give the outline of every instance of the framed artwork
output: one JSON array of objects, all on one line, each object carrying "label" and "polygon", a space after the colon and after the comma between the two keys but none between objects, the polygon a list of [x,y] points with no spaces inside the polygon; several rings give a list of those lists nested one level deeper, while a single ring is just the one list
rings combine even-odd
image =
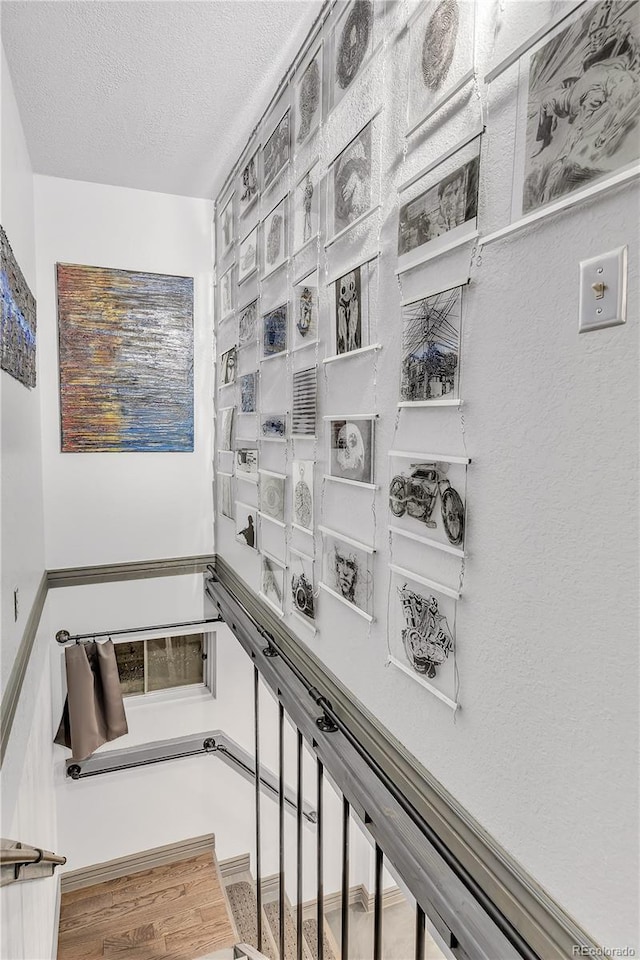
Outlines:
[{"label": "framed artwork", "polygon": [[263,177],[263,190],[267,190],[277,179],[289,161],[290,157],[290,112],[288,108],[262,149]]},{"label": "framed artwork", "polygon": [[286,568],[273,557],[263,551],[261,555],[261,580],[260,595],[275,609],[278,614],[282,615],[284,610],[285,578]]},{"label": "framed artwork", "polygon": [[390,661],[452,708],[456,709],[456,672],[455,661],[456,639],[456,608],[457,592],[435,582],[430,581],[403,568],[391,565],[389,652]]},{"label": "framed artwork", "polygon": [[221,211],[220,218],[221,244],[221,255],[224,256],[229,252],[233,245],[234,241],[233,202],[234,194],[232,193]]},{"label": "framed artwork", "polygon": [[372,51],[374,11],[373,0],[353,0],[337,21],[332,34],[332,75],[330,79],[330,97],[332,108],[337,105],[350,87]]},{"label": "framed artwork", "polygon": [[218,471],[217,475],[218,489],[219,493],[218,508],[221,515],[234,520],[233,504],[232,475],[223,473]]},{"label": "framed artwork", "polygon": [[320,165],[317,161],[299,180],[294,192],[294,210],[293,214],[294,224],[294,252],[300,250],[308,243],[318,237],[320,224],[320,209],[319,196],[320,174]]},{"label": "framed artwork", "polygon": [[377,269],[377,258],[354,267],[331,283],[333,326],[333,340],[335,347],[334,357],[345,355],[353,351],[362,349],[370,345],[370,290],[375,282],[375,273]]},{"label": "framed artwork", "polygon": [[294,351],[312,343],[316,343],[318,339],[318,283],[317,270],[295,283],[293,291],[294,295],[294,313],[292,338]]},{"label": "framed artwork", "polygon": [[57,264],[61,431],[62,452],[192,452],[194,448],[193,343],[193,279],[81,265]]},{"label": "framed artwork", "polygon": [[239,378],[240,390],[240,412],[244,414],[255,413],[257,408],[257,373],[256,371],[243,375]]},{"label": "framed artwork", "polygon": [[311,625],[313,625],[316,615],[314,564],[314,558],[290,548],[289,555],[289,577],[291,604],[291,609],[293,613],[305,620]]},{"label": "framed artwork", "polygon": [[2,288],[1,369],[28,388],[36,386],[36,302],[16,260],[4,229],[0,225],[0,268]]},{"label": "framed artwork", "polygon": [[263,250],[263,275],[268,275],[285,263],[288,251],[287,246],[288,223],[287,212],[287,197],[285,197],[278,204],[265,218],[262,228]]},{"label": "framed artwork", "polygon": [[219,450],[228,451],[232,449],[232,438],[234,411],[233,405],[225,408],[220,408],[220,433]]},{"label": "framed artwork", "polygon": [[474,43],[475,3],[468,0],[431,0],[431,2],[421,5],[410,23],[409,85],[407,115],[409,135],[472,79],[474,71]]},{"label": "framed artwork", "polygon": [[273,356],[286,352],[287,348],[288,304],[283,304],[264,315],[262,319],[263,333],[262,339],[263,347],[263,359],[267,359]]},{"label": "framed artwork", "polygon": [[435,404],[459,398],[460,343],[463,287],[459,286],[439,293],[403,304],[402,309],[402,352],[400,386],[400,403],[404,406],[414,404],[418,405]]},{"label": "framed artwork", "polygon": [[334,160],[329,171],[327,200],[328,240],[333,239],[370,210],[372,205],[372,121],[370,121],[353,139]]},{"label": "framed artwork", "polygon": [[417,454],[390,451],[389,495],[390,528],[395,532],[463,557],[465,528],[467,459],[454,457],[450,460],[425,455],[421,458]]},{"label": "framed artwork", "polygon": [[331,478],[356,483],[373,484],[374,474],[374,428],[375,418],[362,416],[345,419],[329,419],[329,457]]},{"label": "framed artwork", "polygon": [[236,534],[235,539],[239,542],[257,551],[257,513],[256,508],[236,500]]},{"label": "framed artwork", "polygon": [[372,558],[375,551],[366,545],[346,537],[325,527],[320,527],[323,537],[323,578],[319,586],[337,599],[351,606],[368,620],[372,621],[373,599],[373,587]]},{"label": "framed artwork", "polygon": [[220,277],[219,290],[220,321],[226,319],[229,315],[233,313],[233,265]]},{"label": "framed artwork", "polygon": [[292,511],[293,525],[307,532],[313,533],[314,513],[314,460],[294,460],[292,466]]},{"label": "framed artwork", "polygon": [[256,299],[240,309],[238,319],[238,337],[240,347],[255,343],[257,335],[258,300]]},{"label": "framed artwork", "polygon": [[322,112],[322,44],[320,44],[309,61],[296,84],[295,93],[295,145],[299,148],[306,142],[319,126]]},{"label": "framed artwork", "polygon": [[314,437],[316,432],[317,376],[317,368],[313,366],[293,373],[292,435]]},{"label": "framed artwork", "polygon": [[239,448],[236,452],[236,475],[242,477],[243,479],[252,481],[257,483],[258,479],[258,450],[254,447],[252,448]]},{"label": "framed artwork", "polygon": [[257,269],[258,265],[258,256],[257,252],[258,242],[258,227],[256,226],[250,232],[241,242],[239,247],[238,268],[238,283],[241,283],[254,273]]},{"label": "framed artwork", "polygon": [[259,149],[258,147],[243,168],[240,175],[239,196],[238,202],[240,216],[244,215],[255,202],[257,200],[259,192],[258,177],[258,163]]},{"label": "framed artwork", "polygon": [[277,522],[284,525],[285,507],[285,495],[286,475],[264,470],[260,470],[259,492],[260,512],[263,517]]},{"label": "framed artwork", "polygon": [[287,413],[272,413],[260,415],[260,430],[259,435],[264,440],[286,442],[287,428]]},{"label": "framed artwork", "polygon": [[237,363],[237,349],[235,346],[221,354],[221,385],[223,386],[235,383]]}]

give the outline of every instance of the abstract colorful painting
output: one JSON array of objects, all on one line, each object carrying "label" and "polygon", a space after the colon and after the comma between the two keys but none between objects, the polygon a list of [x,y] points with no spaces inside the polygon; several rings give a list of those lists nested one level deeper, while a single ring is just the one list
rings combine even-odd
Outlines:
[{"label": "abstract colorful painting", "polygon": [[58,263],[57,274],[62,452],[192,452],[194,448],[193,328],[193,278]]},{"label": "abstract colorful painting", "polygon": [[1,368],[27,387],[34,387],[36,383],[36,302],[16,261],[7,237],[2,227],[0,227],[0,247],[1,259],[0,280],[2,289],[1,348]]}]

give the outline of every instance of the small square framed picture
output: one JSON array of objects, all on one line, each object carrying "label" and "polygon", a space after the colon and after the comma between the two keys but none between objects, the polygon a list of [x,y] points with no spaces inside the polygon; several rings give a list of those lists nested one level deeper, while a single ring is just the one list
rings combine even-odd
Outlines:
[{"label": "small square framed picture", "polygon": [[241,543],[252,549],[257,550],[257,512],[256,508],[236,500],[236,540]]},{"label": "small square framed picture", "polygon": [[320,205],[319,201],[320,183],[320,163],[315,163],[302,177],[296,186],[293,196],[293,216],[294,252],[299,251],[318,236],[320,224]]},{"label": "small square framed picture", "polygon": [[287,432],[287,413],[271,413],[269,414],[262,414],[260,417],[259,436],[264,440],[273,441],[286,442]]},{"label": "small square framed picture", "polygon": [[263,315],[262,326],[263,360],[285,353],[287,349],[288,304],[283,304]]},{"label": "small square framed picture", "polygon": [[219,300],[220,320],[224,320],[233,313],[234,306],[233,303],[233,263],[221,277],[219,283]]},{"label": "small square framed picture", "polygon": [[241,478],[247,480],[257,483],[258,479],[258,451],[254,446],[236,449],[235,465],[236,463],[236,475]]},{"label": "small square framed picture", "polygon": [[221,210],[219,223],[220,225],[220,235],[221,255],[224,256],[231,250],[235,239],[234,232],[233,205],[234,195],[233,192]]},{"label": "small square framed picture", "polygon": [[282,563],[263,551],[261,557],[261,583],[260,594],[279,615],[283,615],[284,607],[285,581],[286,569]]},{"label": "small square framed picture", "polygon": [[237,363],[237,348],[234,346],[222,354],[220,364],[221,386],[235,384]]},{"label": "small square framed picture", "polygon": [[375,418],[367,416],[336,419],[329,419],[329,456],[330,472],[328,478],[342,481],[372,485],[374,481],[374,436]]},{"label": "small square framed picture", "polygon": [[240,392],[240,412],[244,414],[255,413],[257,408],[257,372],[254,371],[243,375],[239,378]]},{"label": "small square framed picture", "polygon": [[238,203],[240,216],[243,216],[253,205],[257,199],[259,194],[258,168],[259,152],[260,148],[258,147],[246,162],[242,169],[239,180]]},{"label": "small square framed picture", "polygon": [[292,346],[292,350],[297,350],[317,342],[318,338],[318,279],[317,270],[300,279],[294,286]]},{"label": "small square framed picture", "polygon": [[256,342],[257,332],[258,300],[256,299],[240,308],[238,316],[238,338],[240,348]]},{"label": "small square framed picture", "polygon": [[288,251],[287,234],[288,234],[287,197],[284,197],[277,205],[265,218],[262,227],[263,249],[263,275],[267,276],[285,263]]},{"label": "small square framed picture", "polygon": [[258,243],[258,228],[257,226],[241,241],[239,249],[238,272],[238,283],[242,283],[252,275],[257,270],[258,264],[258,255],[257,251]]},{"label": "small square framed picture", "polygon": [[267,191],[278,178],[290,160],[290,110],[287,109],[265,144],[262,150],[263,180],[263,191]]},{"label": "small square framed picture", "polygon": [[320,43],[304,68],[296,84],[295,93],[295,149],[301,148],[318,128],[322,113],[322,71],[323,47]]}]

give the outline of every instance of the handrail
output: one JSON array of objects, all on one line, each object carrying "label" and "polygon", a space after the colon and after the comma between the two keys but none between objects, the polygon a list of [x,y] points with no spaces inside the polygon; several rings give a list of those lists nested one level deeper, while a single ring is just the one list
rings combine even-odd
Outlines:
[{"label": "handrail", "polygon": [[5,864],[25,864],[48,863],[58,866],[64,865],[67,861],[66,857],[38,848],[19,845],[10,848],[0,847],[0,863]]},{"label": "handrail", "polygon": [[38,879],[52,876],[56,868],[63,865],[67,862],[66,857],[54,853],[50,851],[17,841],[4,838],[0,840],[0,886],[5,886],[14,882]]}]

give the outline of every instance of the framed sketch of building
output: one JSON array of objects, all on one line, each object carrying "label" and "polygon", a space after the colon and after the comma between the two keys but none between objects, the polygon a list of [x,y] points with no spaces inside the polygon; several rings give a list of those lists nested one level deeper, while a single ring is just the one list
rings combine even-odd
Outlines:
[{"label": "framed sketch of building", "polygon": [[318,278],[317,270],[298,281],[294,286],[293,311],[292,349],[296,350],[318,341]]},{"label": "framed sketch of building", "polygon": [[460,556],[464,556],[466,495],[467,458],[453,457],[446,459],[440,454],[433,456],[401,451],[390,451],[389,514],[390,528],[393,532]]},{"label": "framed sketch of building", "polygon": [[257,332],[258,300],[255,299],[240,309],[238,316],[238,338],[240,347],[242,347],[256,342]]},{"label": "framed sketch of building", "polygon": [[262,516],[277,523],[284,524],[285,510],[285,497],[286,475],[264,470],[259,470],[259,494],[260,512]]},{"label": "framed sketch of building", "polygon": [[224,320],[233,313],[234,306],[233,303],[233,263],[221,277],[219,283],[219,319]]},{"label": "framed sketch of building", "polygon": [[243,375],[239,378],[240,392],[240,412],[244,414],[255,413],[257,408],[257,372],[254,371]]},{"label": "framed sketch of building", "polygon": [[262,440],[271,441],[286,442],[287,434],[287,413],[269,413],[260,415],[259,434]]},{"label": "framed sketch of building", "polygon": [[317,395],[317,368],[315,366],[294,372],[293,377],[292,435],[312,437],[316,435]]},{"label": "framed sketch of building", "polygon": [[257,483],[258,479],[258,450],[254,447],[250,448],[244,447],[236,450],[235,464],[236,468],[236,475],[244,479]]},{"label": "framed sketch of building", "polygon": [[327,239],[332,240],[367,213],[372,207],[372,121],[370,121],[350,142],[335,159],[330,168],[327,181]]},{"label": "framed sketch of building", "polygon": [[261,578],[260,595],[281,616],[284,611],[285,583],[286,569],[280,562],[263,550],[261,557]]},{"label": "framed sketch of building", "polygon": [[459,286],[439,293],[403,304],[402,309],[402,350],[400,384],[400,404],[404,406],[411,405],[434,405],[459,398],[460,344],[463,288]]},{"label": "framed sketch of building", "polygon": [[263,178],[263,191],[269,189],[279,176],[289,162],[290,156],[290,112],[288,108],[285,113],[266,142],[262,150]]},{"label": "framed sketch of building", "polygon": [[218,471],[217,475],[218,491],[219,495],[218,502],[218,509],[221,515],[234,520],[233,503],[232,475],[223,473]]},{"label": "framed sketch of building", "polygon": [[388,642],[389,646],[389,661],[453,709],[457,708],[457,690],[455,656],[456,652],[456,610],[457,592],[393,564],[389,567],[391,580]]},{"label": "framed sketch of building", "polygon": [[314,566],[313,558],[290,547],[289,556],[289,580],[291,604],[291,612],[305,621],[309,625],[313,625],[316,617],[316,606]]},{"label": "framed sketch of building", "polygon": [[292,466],[292,517],[294,526],[308,532],[313,532],[314,514],[314,486],[313,482],[314,470],[314,460],[294,460]]},{"label": "framed sketch of building", "polygon": [[320,587],[335,598],[352,607],[369,621],[373,620],[373,574],[372,560],[374,549],[360,542],[344,536],[330,529],[320,526],[323,539],[323,572]]},{"label": "framed sketch of building", "polygon": [[233,203],[234,197],[233,192],[220,212],[220,231],[221,255],[224,256],[228,253],[233,245],[234,239]]},{"label": "framed sketch of building", "polygon": [[374,430],[375,418],[367,416],[358,416],[341,419],[328,418],[329,434],[329,478],[371,485],[374,481]]},{"label": "framed sketch of building", "polygon": [[288,304],[283,304],[264,315],[262,319],[262,350],[263,360],[287,352]]},{"label": "framed sketch of building", "polygon": [[237,348],[234,346],[222,354],[220,364],[220,378],[222,386],[229,385],[235,383],[237,362]]},{"label": "framed sketch of building", "polygon": [[299,148],[303,146],[319,126],[322,113],[322,71],[323,47],[321,43],[316,49],[297,80],[295,88],[295,109],[294,126],[295,147]]},{"label": "framed sketch of building", "polygon": [[311,241],[318,237],[320,222],[320,205],[319,201],[320,179],[320,163],[315,163],[299,180],[294,191],[293,230],[294,253],[298,251]]},{"label": "framed sketch of building", "polygon": [[256,508],[236,500],[236,534],[235,539],[239,542],[257,551],[257,512]]},{"label": "framed sketch of building", "polygon": [[257,270],[258,264],[258,255],[257,251],[258,243],[258,228],[256,225],[240,243],[238,259],[238,283],[241,283],[253,274]]},{"label": "framed sketch of building", "polygon": [[240,216],[244,215],[253,205],[257,199],[259,194],[258,168],[259,148],[257,148],[247,161],[241,171],[238,192],[238,203]]},{"label": "framed sketch of building", "polygon": [[288,233],[287,197],[285,197],[278,204],[265,218],[262,226],[263,266],[263,276],[268,275],[285,263],[288,251],[288,245],[287,241]]},{"label": "framed sketch of building", "polygon": [[[373,49],[374,3],[370,0],[353,0],[337,19],[331,35],[331,75],[329,79],[330,107],[335,107],[341,100],[354,81]],[[335,8],[340,10],[340,4]]]},{"label": "framed sketch of building", "polygon": [[225,407],[220,409],[220,431],[219,450],[228,451],[232,449],[232,437],[234,413],[234,406]]},{"label": "framed sketch of building", "polygon": [[410,22],[409,84],[407,114],[409,135],[472,79],[474,72],[474,44],[475,0],[431,0],[425,4],[421,4]]}]

